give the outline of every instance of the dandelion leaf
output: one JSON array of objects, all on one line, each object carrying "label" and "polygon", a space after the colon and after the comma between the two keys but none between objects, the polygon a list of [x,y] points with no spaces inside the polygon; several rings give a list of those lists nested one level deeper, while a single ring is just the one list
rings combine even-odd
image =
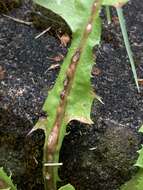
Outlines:
[{"label": "dandelion leaf", "polygon": [[[71,59],[79,45],[89,18],[94,0],[88,0],[88,2],[83,0],[79,1],[80,0],[64,0],[58,1],[58,7],[56,1],[57,0],[35,0],[38,4],[47,8],[60,15],[68,24],[72,31],[72,42],[67,55],[64,60],[60,73],[53,88],[49,93],[43,108],[47,113],[48,117],[47,130],[49,134],[53,126],[56,116],[56,110],[59,105],[60,101],[60,94],[62,91],[66,73],[68,67],[71,62]],[[94,22],[94,28],[89,36],[81,54],[77,69],[75,75],[70,93],[67,100],[67,105],[65,111],[65,117],[63,118],[58,145],[57,146],[57,155],[56,153],[54,161],[58,162],[59,155],[59,151],[61,146],[62,141],[65,135],[65,130],[67,125],[69,121],[74,120],[78,120],[85,123],[91,124],[92,122],[90,118],[90,114],[92,102],[94,97],[94,93],[92,91],[90,81],[90,77],[92,65],[94,64],[92,54],[92,50],[95,44],[99,44],[101,33],[101,24],[98,15]],[[55,174],[57,177],[57,168],[55,168]]]},{"label": "dandelion leaf", "polygon": [[[89,0],[88,3],[84,1],[80,1],[81,5],[80,7],[79,1],[64,1],[64,0],[59,3],[59,6],[56,6],[56,1],[52,0],[53,1],[44,1],[40,0],[38,3],[50,9],[60,15],[66,20],[73,32],[72,42],[71,46],[68,51],[68,54],[65,59],[58,78],[57,77],[56,83],[53,89],[49,93],[48,97],[44,105],[44,109],[48,115],[48,128],[52,128],[56,115],[56,108],[58,107],[60,100],[60,94],[63,88],[63,84],[65,79],[65,74],[68,67],[70,63],[72,57],[76,49],[79,45],[81,38],[89,18],[91,7],[94,0]],[[100,40],[101,30],[100,20],[98,17],[94,22],[94,28],[87,41],[86,46],[83,51],[81,56],[73,83],[71,91],[68,98],[67,107],[65,115],[65,120],[62,122],[68,124],[68,122],[74,119],[87,123],[92,123],[90,116],[90,112],[91,106],[94,96],[91,87],[90,80],[90,76],[92,65],[94,64],[92,56],[92,49],[94,45],[98,44]],[[72,6],[72,10],[70,10],[71,8]],[[73,19],[74,17],[74,23]]]}]

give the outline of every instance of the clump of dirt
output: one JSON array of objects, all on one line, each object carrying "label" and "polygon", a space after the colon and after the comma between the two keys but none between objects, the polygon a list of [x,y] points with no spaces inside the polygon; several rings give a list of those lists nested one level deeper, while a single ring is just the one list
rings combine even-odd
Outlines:
[{"label": "clump of dirt", "polygon": [[72,183],[78,190],[111,190],[116,190],[126,181],[130,179],[133,174],[138,170],[133,165],[137,157],[137,151],[139,147],[140,143],[140,138],[137,133],[130,128],[113,122],[109,121],[102,120],[99,127],[99,123],[95,123],[95,125],[91,126],[86,126],[79,124],[81,123],[73,122],[67,131],[71,133],[65,137],[61,151],[61,160],[64,164],[63,168],[59,171],[64,183],[68,182]]}]

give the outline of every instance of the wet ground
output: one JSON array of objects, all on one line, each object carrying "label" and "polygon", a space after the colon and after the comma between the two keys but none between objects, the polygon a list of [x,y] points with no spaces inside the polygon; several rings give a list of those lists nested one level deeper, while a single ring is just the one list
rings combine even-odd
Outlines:
[{"label": "wet ground", "polygon": [[[117,20],[114,13],[114,20],[112,25],[104,27],[104,31],[100,48],[95,48],[94,52],[97,57],[97,63],[93,71],[91,80],[93,87],[97,94],[101,96],[104,103],[94,102],[92,109],[91,116],[95,124],[92,126],[85,126],[76,122],[72,122],[69,127],[70,134],[65,138],[61,152],[61,160],[64,164],[60,171],[61,178],[65,181],[74,184],[78,190],[117,190],[121,184],[128,180],[136,170],[133,166],[137,157],[137,151],[142,140],[137,133],[137,129],[141,126],[143,119],[143,88],[141,85],[141,93],[138,95],[134,82],[132,73]],[[60,67],[54,69],[50,69],[51,65],[61,64],[61,62],[56,62],[53,58],[66,54],[66,49],[60,45],[60,41],[51,34],[42,35],[38,40],[34,38],[41,31],[32,26],[30,26],[16,22],[0,14],[0,115],[0,166],[3,166],[8,172],[12,172],[14,181],[17,185],[19,190],[44,189],[41,169],[42,165],[42,149],[44,141],[44,133],[41,131],[37,131],[32,135],[27,137],[27,134],[39,118],[45,116],[41,109],[44,101],[48,94],[47,90],[52,88]],[[139,78],[143,78],[143,38],[142,34],[143,26],[143,6],[140,0],[132,1],[125,7],[126,20],[131,43],[137,65],[137,70]],[[31,8],[30,0],[25,2],[22,7],[12,10],[11,16],[28,21]]]}]

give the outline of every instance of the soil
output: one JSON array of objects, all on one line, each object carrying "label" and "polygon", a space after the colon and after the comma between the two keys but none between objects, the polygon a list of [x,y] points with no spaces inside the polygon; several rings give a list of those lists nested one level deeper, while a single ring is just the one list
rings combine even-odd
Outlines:
[{"label": "soil", "polygon": [[[75,121],[71,122],[66,131],[71,132],[65,137],[61,151],[60,160],[63,164],[59,172],[63,183],[69,182],[75,186],[77,190],[118,190],[120,186],[132,176],[137,170],[133,165],[137,158],[137,150],[139,149],[142,139],[137,132],[142,123],[143,117],[143,86],[141,86],[141,94],[137,93],[132,73],[126,51],[123,43],[119,25],[116,19],[116,15],[113,9],[113,16],[114,20],[112,24],[104,26],[101,47],[93,49],[97,58],[96,65],[93,69],[91,80],[92,85],[97,94],[102,97],[104,104],[96,101],[93,104],[91,114],[94,125],[88,126],[82,124]],[[44,134],[42,130],[35,131],[32,135],[26,136],[40,117],[45,117],[45,113],[41,112],[44,101],[47,96],[48,92],[53,86],[60,67],[48,70],[52,65],[61,64],[61,61],[56,62],[53,58],[61,55],[65,56],[67,51],[65,47],[61,46],[60,41],[49,32],[38,39],[34,38],[41,30],[37,29],[32,25],[21,24],[10,19],[0,14],[0,138],[0,164],[8,173],[12,173],[12,177],[19,190],[43,190],[42,165],[42,150],[44,142]],[[137,71],[139,78],[143,78],[143,58],[142,54],[143,42],[142,29],[143,31],[143,5],[141,1],[137,0],[132,0],[124,7],[130,40],[137,65]],[[7,14],[29,22],[29,16],[32,8],[31,1],[25,0],[20,8],[14,9]]]}]

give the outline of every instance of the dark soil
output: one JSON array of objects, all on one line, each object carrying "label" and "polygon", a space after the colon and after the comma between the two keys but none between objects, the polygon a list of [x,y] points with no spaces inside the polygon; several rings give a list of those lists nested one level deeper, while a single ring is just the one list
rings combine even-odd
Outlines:
[{"label": "dark soil", "polygon": [[[70,133],[64,140],[61,152],[60,160],[64,163],[60,171],[60,175],[64,183],[69,182],[76,186],[77,190],[116,190],[137,171],[133,166],[137,157],[137,151],[141,142],[141,138],[137,133],[138,128],[141,126],[143,118],[143,88],[141,85],[141,93],[138,95],[127,55],[123,42],[119,26],[115,21],[109,26],[105,25],[100,49],[95,48],[94,52],[97,57],[97,64],[93,69],[100,72],[93,72],[92,81],[93,88],[97,94],[101,96],[104,104],[94,101],[91,116],[95,124],[92,126],[86,126],[76,122],[72,122],[67,129]],[[7,172],[11,173],[15,183],[17,184],[18,190],[40,190],[44,189],[43,185],[42,170],[42,149],[44,142],[44,134],[40,129],[29,136],[27,135],[39,118],[46,116],[41,110],[48,91],[53,85],[60,68],[49,70],[50,66],[57,63],[53,58],[57,56],[66,54],[66,48],[62,47],[58,39],[52,35],[46,34],[36,40],[35,37],[40,31],[31,26],[24,25],[0,15],[0,118],[0,164]],[[142,34],[143,28],[143,5],[141,1],[137,0],[132,0],[125,8],[126,19],[131,43],[137,65],[137,70],[139,78],[143,78],[143,62],[142,58],[143,38]],[[23,20],[29,21],[29,17],[31,10],[31,1],[25,0],[20,8],[12,10],[9,14]]]}]

